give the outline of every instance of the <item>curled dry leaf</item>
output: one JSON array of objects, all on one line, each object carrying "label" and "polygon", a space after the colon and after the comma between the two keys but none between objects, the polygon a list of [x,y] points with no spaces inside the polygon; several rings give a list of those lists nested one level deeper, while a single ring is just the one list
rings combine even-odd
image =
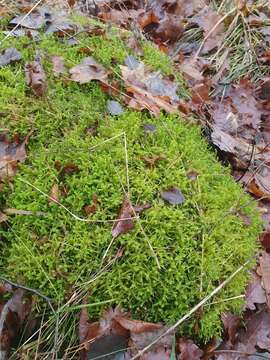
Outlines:
[{"label": "curled dry leaf", "polygon": [[84,84],[89,82],[93,80],[97,80],[104,81],[107,79],[107,73],[104,67],[96,62],[92,57],[85,57],[81,63],[81,64],[77,65],[70,69],[71,78],[72,80],[81,83],[79,84]]},{"label": "curled dry leaf", "polygon": [[161,198],[165,201],[172,205],[180,205],[184,203],[185,201],[184,195],[181,193],[180,189],[179,189],[175,187],[172,187],[168,189],[161,192]]},{"label": "curled dry leaf", "polygon": [[58,76],[65,73],[66,72],[65,68],[64,59],[62,56],[58,56],[54,55],[55,56],[51,56],[51,59],[50,57],[53,67],[53,74],[56,76]]},{"label": "curled dry leaf", "polygon": [[29,87],[30,87],[35,96],[41,97],[44,96],[47,92],[47,84],[46,75],[41,64],[41,60],[37,57],[35,61],[26,64],[25,67],[26,82]]},{"label": "curled dry leaf", "polygon": [[20,61],[22,58],[22,57],[19,51],[14,48],[9,48],[5,50],[0,54],[0,67],[3,66],[7,65],[14,62]]}]

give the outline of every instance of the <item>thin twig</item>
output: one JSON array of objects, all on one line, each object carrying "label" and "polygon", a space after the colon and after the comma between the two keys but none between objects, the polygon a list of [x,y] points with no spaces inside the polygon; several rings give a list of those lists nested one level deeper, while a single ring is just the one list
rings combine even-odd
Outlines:
[{"label": "thin twig", "polygon": [[251,260],[251,259],[247,261],[242,265],[225,280],[208,295],[203,299],[186,314],[173,325],[162,334],[159,336],[153,341],[141,350],[133,357],[129,360],[134,360],[139,358],[148,350],[161,339],[173,331],[181,324],[197,311],[199,309],[211,298],[224,288],[236,275],[244,269]]}]

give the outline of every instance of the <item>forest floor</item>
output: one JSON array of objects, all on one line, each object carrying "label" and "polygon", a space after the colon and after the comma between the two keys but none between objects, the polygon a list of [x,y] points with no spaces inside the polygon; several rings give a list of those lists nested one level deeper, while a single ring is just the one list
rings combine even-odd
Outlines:
[{"label": "forest floor", "polygon": [[[0,217],[2,252],[0,263],[0,359],[137,359],[147,360],[170,359],[193,360],[270,359],[270,120],[270,7],[268,1],[242,0],[193,0],[61,1],[0,1],[1,50],[0,59],[1,100],[0,125]],[[161,244],[166,232],[174,242],[180,231],[185,242],[179,254],[172,243]],[[97,148],[102,147],[98,155],[94,151],[91,159],[96,165],[89,173],[87,151]],[[195,255],[196,243],[200,235],[202,242],[200,256]],[[85,281],[90,261],[94,280]],[[180,270],[174,267],[178,260],[188,265]],[[113,303],[131,312],[134,317],[116,307],[108,308]],[[174,273],[159,279],[161,269]],[[90,236],[88,223],[105,224],[92,227]],[[92,285],[101,274],[105,281]],[[101,316],[96,308],[109,309]],[[89,237],[96,243],[89,251]],[[41,264],[45,273],[36,269],[36,263]],[[158,294],[163,285],[168,295]],[[70,216],[81,224],[73,226]],[[246,275],[238,275],[247,267]],[[175,261],[166,256],[171,252]],[[136,274],[129,275],[131,266]],[[178,115],[184,124],[176,122]],[[58,256],[65,261],[54,261]],[[150,288],[143,287],[148,280]],[[90,321],[89,312],[96,321]],[[116,139],[114,146],[107,145]]]}]

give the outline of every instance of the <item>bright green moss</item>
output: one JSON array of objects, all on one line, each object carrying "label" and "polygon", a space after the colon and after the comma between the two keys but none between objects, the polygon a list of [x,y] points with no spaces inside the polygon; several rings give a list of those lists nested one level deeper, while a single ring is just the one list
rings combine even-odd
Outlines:
[{"label": "bright green moss", "polygon": [[[47,97],[43,99],[34,98],[26,89],[22,63],[0,69],[2,114],[1,127],[8,127],[12,133],[28,134],[30,128],[34,130],[29,146],[28,158],[16,176],[12,193],[8,185],[1,195],[1,204],[18,209],[47,212],[47,216],[14,216],[10,221],[10,229],[1,231],[3,242],[2,271],[10,278],[39,289],[54,299],[62,301],[72,285],[79,285],[91,289],[91,303],[110,300],[128,310],[136,317],[141,319],[171,323],[178,319],[226,278],[240,265],[254,254],[260,222],[251,200],[233,180],[228,170],[219,164],[215,155],[202,138],[198,127],[184,123],[180,117],[163,115],[156,119],[144,113],[127,110],[119,117],[108,117],[106,110],[107,97],[95,82],[83,86],[73,83],[66,84],[52,76],[50,63],[47,55],[44,60],[44,66],[48,75],[49,89]],[[224,311],[240,311],[241,303],[238,299],[228,301],[224,300],[243,294],[247,279],[247,272],[242,272],[221,292],[213,300],[216,304],[205,306],[199,321],[201,339],[206,340],[221,331],[220,316]],[[152,208],[144,212],[134,230],[115,239],[104,262],[103,256],[112,238],[111,231],[112,224],[106,221],[115,219],[123,199],[123,187],[127,190],[125,152],[123,135],[108,142],[104,141],[124,132],[127,136],[130,197],[133,204],[148,202],[152,203]],[[128,53],[122,41],[111,32],[104,37],[80,35],[81,42],[93,49],[93,55],[117,77],[118,68]],[[99,198],[99,207],[91,220],[106,220],[105,223],[89,223],[76,220],[66,211],[55,204],[49,205],[46,197],[29,185],[25,181],[48,194],[55,183],[68,189],[67,195],[60,198],[61,203],[73,213],[84,218],[83,206],[90,203],[94,194]],[[51,36],[43,39],[37,47],[43,54],[64,56],[69,67],[80,62],[83,55],[77,53],[82,44],[70,47]],[[167,204],[159,197],[160,191],[172,186],[179,186],[186,199],[184,205],[176,207]],[[22,51],[24,60],[32,59],[36,45],[26,38],[19,41],[12,39],[11,43]],[[54,165],[56,161],[76,164],[81,170],[60,180]],[[154,169],[147,167],[142,157],[163,154],[166,158],[158,162]],[[100,269],[114,258],[120,248],[124,249],[123,256],[112,264],[102,275],[95,278]],[[145,123],[156,124],[157,132],[147,135],[142,128]],[[195,319],[180,328],[181,333],[191,334]],[[91,136],[86,130],[98,122],[98,136]],[[161,266],[160,271],[148,243],[150,242]],[[188,174],[192,170],[199,174],[196,180],[189,179]],[[249,215],[250,225],[244,224],[241,214]],[[92,315],[98,316],[102,308],[92,309]],[[151,63],[151,52],[146,52],[146,62]]]}]

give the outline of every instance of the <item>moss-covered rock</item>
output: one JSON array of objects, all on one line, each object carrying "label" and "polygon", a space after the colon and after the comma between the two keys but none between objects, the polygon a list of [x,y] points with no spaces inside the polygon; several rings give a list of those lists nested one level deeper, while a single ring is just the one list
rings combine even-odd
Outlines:
[{"label": "moss-covered rock", "polygon": [[[28,149],[28,158],[15,177],[12,189],[7,185],[0,195],[2,205],[11,208],[45,212],[46,216],[28,215],[14,216],[10,221],[10,228],[1,230],[3,252],[0,265],[7,277],[41,290],[53,299],[63,301],[73,284],[91,289],[91,303],[109,301],[131,311],[135,317],[146,320],[172,323],[183,315],[237,268],[254,254],[260,222],[251,200],[234,181],[228,170],[219,164],[215,154],[202,137],[198,126],[185,123],[180,116],[162,115],[156,119],[145,113],[126,110],[121,116],[111,117],[107,114],[106,101],[110,98],[101,91],[98,83],[94,82],[81,86],[75,83],[53,77],[49,55],[63,55],[68,66],[79,63],[83,55],[77,50],[85,45],[93,50],[93,56],[117,77],[119,72],[118,67],[130,52],[116,30],[112,29],[103,36],[79,35],[81,43],[72,47],[52,37],[44,37],[37,46],[30,38],[12,39],[13,45],[22,52],[24,61],[33,59],[36,46],[44,56],[44,64],[49,80],[48,97],[40,99],[33,97],[26,89],[23,62],[0,69],[1,127],[8,127],[11,133],[27,134],[30,129],[34,130]],[[237,296],[243,293],[249,273],[243,271],[204,308],[197,320],[201,329],[199,335],[205,341],[221,330],[220,315],[225,311],[241,311],[241,299]],[[103,256],[112,239],[110,220],[115,219],[123,200],[123,189],[128,190],[126,156],[123,132],[127,140],[129,189],[132,205],[148,202],[153,206],[141,214],[134,230],[115,238],[104,260]],[[149,44],[145,44],[145,62],[168,74],[175,72],[167,57],[162,55]],[[185,202],[178,206],[169,205],[160,198],[160,191],[177,186],[185,196]],[[47,194],[56,183],[64,191],[59,200],[70,212],[52,203],[38,189]],[[84,218],[83,206],[91,204],[94,193],[98,200],[97,211],[85,222],[74,218],[71,213]],[[61,177],[56,165],[72,163],[79,168],[78,172]],[[161,154],[164,158],[150,169],[143,158]],[[191,334],[195,318],[181,329],[182,333]],[[156,131],[146,134],[143,124],[155,124]],[[93,316],[98,316],[103,306],[91,309]],[[97,136],[88,130],[97,126]],[[116,259],[119,249],[123,249],[123,255]],[[153,250],[158,259],[161,269],[157,265]],[[187,94],[183,86],[179,94]],[[189,176],[191,172],[198,174],[195,178]],[[244,220],[249,217],[249,224]]]}]

